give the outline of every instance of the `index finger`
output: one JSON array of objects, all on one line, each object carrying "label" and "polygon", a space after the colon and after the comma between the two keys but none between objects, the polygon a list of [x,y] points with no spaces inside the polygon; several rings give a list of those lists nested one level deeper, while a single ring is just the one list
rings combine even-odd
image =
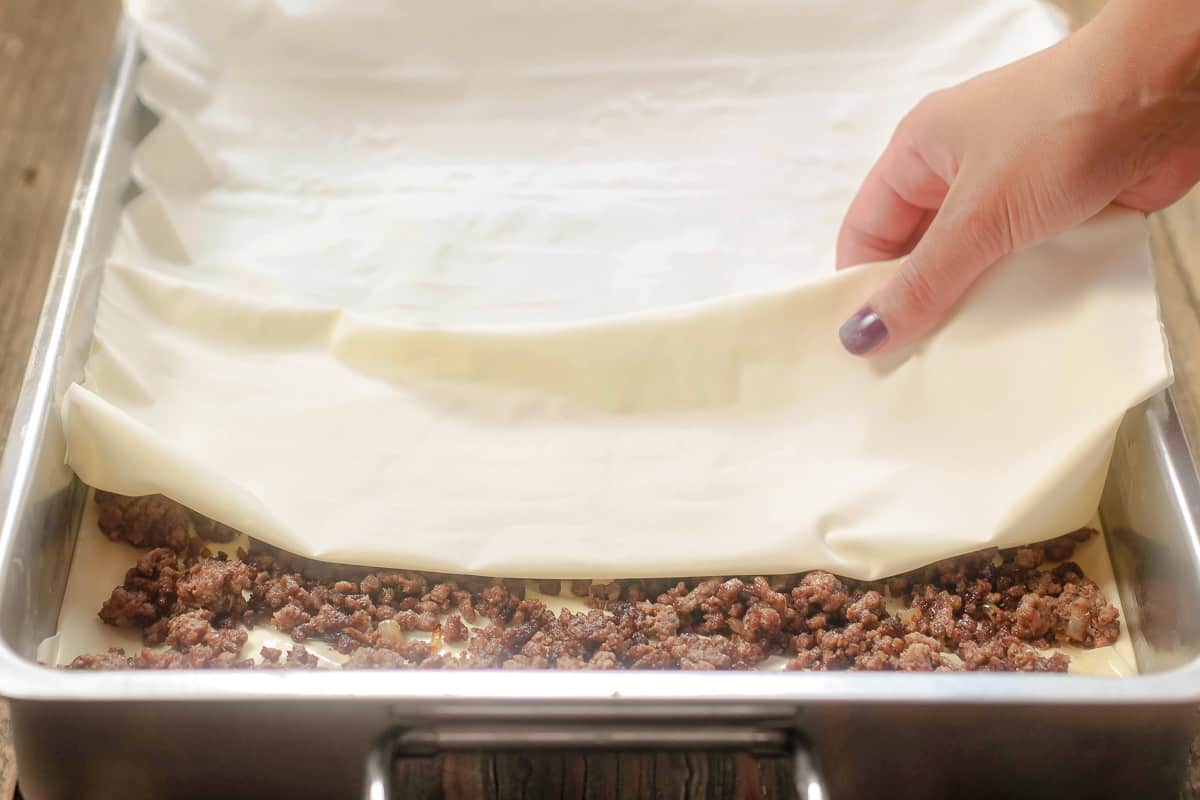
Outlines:
[{"label": "index finger", "polygon": [[930,167],[914,148],[893,139],[867,176],[846,213],[837,241],[837,269],[863,263],[893,259],[908,254],[919,240],[946,196],[948,189],[946,182]]}]

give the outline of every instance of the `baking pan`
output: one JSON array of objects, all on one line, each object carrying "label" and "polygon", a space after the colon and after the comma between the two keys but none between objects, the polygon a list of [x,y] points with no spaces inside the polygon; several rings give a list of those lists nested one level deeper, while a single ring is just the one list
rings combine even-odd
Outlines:
[{"label": "baking pan", "polygon": [[406,752],[459,749],[608,748],[791,749],[797,762],[797,795],[834,798],[1033,797],[1068,794],[1074,797],[1175,796],[1184,767],[1200,688],[1200,559],[1197,535],[1200,483],[1169,392],[1130,412],[1118,438],[1100,510],[1141,674],[1124,679],[1042,674],[507,672],[479,671],[333,672],[62,672],[37,665],[37,643],[54,633],[84,497],[83,488],[65,467],[58,408],[63,389],[81,377],[96,309],[100,276],[130,183],[131,149],[154,123],[134,97],[133,78],[139,55],[136,37],[127,24],[119,30],[110,72],[103,87],[0,472],[0,693],[9,698],[23,794],[26,798],[274,796],[311,797],[402,796],[402,787],[389,787],[390,759]]}]

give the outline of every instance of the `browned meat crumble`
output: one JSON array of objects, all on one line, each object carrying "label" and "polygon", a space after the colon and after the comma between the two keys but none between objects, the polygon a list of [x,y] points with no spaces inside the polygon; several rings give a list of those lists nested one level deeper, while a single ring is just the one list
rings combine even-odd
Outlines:
[{"label": "browned meat crumble", "polygon": [[161,495],[130,497],[96,490],[95,497],[99,513],[98,524],[101,531],[112,541],[124,541],[136,547],[167,547],[177,550],[183,550],[189,540],[189,520],[200,539],[215,542],[230,542],[239,533],[234,529],[195,512]]},{"label": "browned meat crumble", "polygon": [[[147,548],[98,613],[113,626],[142,629],[144,644],[167,646],[130,655],[118,650],[75,658],[71,669],[313,668],[319,660],[302,646],[307,641],[327,642],[349,658],[343,668],[670,669],[753,669],[769,656],[783,656],[792,670],[1017,671],[1066,671],[1069,656],[1039,652],[1058,645],[1101,646],[1113,643],[1121,632],[1117,611],[1070,558],[1077,544],[1095,533],[1087,528],[1042,544],[1002,551],[989,550],[945,561],[883,582],[850,581],[819,571],[796,575],[568,583],[571,594],[588,598],[589,612],[556,611],[525,595],[525,581],[374,570],[309,561],[252,540],[250,552],[213,555],[187,526],[212,540],[229,540],[235,533],[163,497],[132,498],[97,492],[102,531],[109,537]],[[288,652],[264,646],[260,665],[241,655],[250,626],[270,624],[296,641]],[[440,642],[466,642],[463,653],[440,652]],[[539,582],[543,594],[559,594],[560,581]],[[884,602],[887,595],[901,599],[903,609],[890,612]],[[432,633],[432,641],[406,637],[411,630]]]}]

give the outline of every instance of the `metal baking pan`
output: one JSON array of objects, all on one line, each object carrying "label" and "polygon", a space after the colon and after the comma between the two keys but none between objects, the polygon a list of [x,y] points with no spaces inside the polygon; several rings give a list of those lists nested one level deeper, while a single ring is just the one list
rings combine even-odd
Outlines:
[{"label": "metal baking pan", "polygon": [[[65,465],[57,402],[68,384],[80,378],[93,323],[103,262],[127,195],[132,148],[154,122],[134,97],[133,78],[140,51],[128,25],[119,31],[110,73],[101,94],[0,473],[0,693],[9,698],[23,794],[26,798],[271,796],[318,797],[388,796],[388,759],[406,749],[581,747],[717,747],[796,748],[799,796],[848,798],[1023,797],[1174,797],[1186,762],[1200,686],[1200,589],[1200,549],[1197,537],[1200,483],[1168,392],[1131,411],[1118,437],[1101,511],[1141,674],[1126,680],[1042,674],[431,672],[60,672],[35,663],[37,644],[55,629],[85,493]],[[826,787],[808,767],[819,764]]]}]

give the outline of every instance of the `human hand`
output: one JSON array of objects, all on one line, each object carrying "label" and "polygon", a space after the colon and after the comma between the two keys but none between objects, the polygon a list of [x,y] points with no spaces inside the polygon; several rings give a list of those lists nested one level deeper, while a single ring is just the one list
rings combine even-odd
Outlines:
[{"label": "human hand", "polygon": [[1189,0],[1110,0],[1108,8],[1091,24],[1054,47],[926,98],[904,118],[851,204],[837,240],[838,268],[908,255],[897,272],[839,331],[844,346],[857,356],[890,351],[916,341],[940,324],[978,277],[1004,255],[1076,226],[1113,203],[1150,213],[1180,198],[1200,177],[1200,14]]}]

